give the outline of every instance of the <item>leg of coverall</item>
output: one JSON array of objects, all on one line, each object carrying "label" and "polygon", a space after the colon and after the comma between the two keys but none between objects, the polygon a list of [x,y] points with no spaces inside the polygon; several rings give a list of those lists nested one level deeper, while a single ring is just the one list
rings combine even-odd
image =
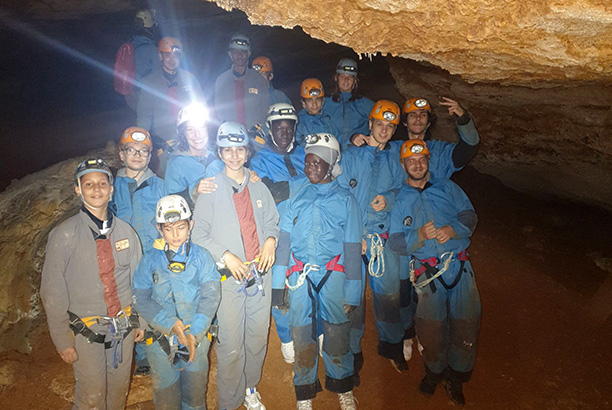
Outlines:
[{"label": "leg of coverall", "polygon": [[247,385],[244,370],[246,364],[245,351],[245,321],[246,295],[237,292],[239,286],[231,278],[221,283],[221,300],[217,314],[219,329],[217,348],[217,375],[218,405],[220,409],[234,409],[243,405]]},{"label": "leg of coverall", "polygon": [[289,317],[288,312],[283,313],[280,309],[272,308],[272,316],[274,320],[279,338],[282,343],[288,343],[292,341],[291,336],[291,332],[289,322]]},{"label": "leg of coverall", "polygon": [[409,265],[410,261],[410,257],[404,256],[399,256],[400,264],[400,269],[399,273],[400,281],[400,315],[404,330],[404,340],[414,338],[416,334],[414,326],[414,315],[416,310],[417,302],[416,294],[410,280],[410,269]]},{"label": "leg of coverall", "polygon": [[122,341],[122,361],[115,370],[112,366],[113,358],[111,349],[106,349],[107,367],[107,392],[106,401],[108,410],[115,409],[121,409],[125,408],[130,382],[135,332],[133,331]]},{"label": "leg of coverall", "polygon": [[[106,357],[104,344],[96,343],[89,344],[83,336],[77,334],[75,337],[75,347],[78,357],[77,361],[73,363],[75,382],[73,410],[106,409]],[[90,328],[94,331],[100,331],[101,327],[94,324]]]},{"label": "leg of coverall", "polygon": [[167,355],[160,346],[159,342],[155,341],[153,344],[146,346],[147,357],[151,367],[151,377],[154,396],[154,402],[156,410],[181,410],[181,392],[180,387],[179,372],[172,367]]},{"label": "leg of coverall", "polygon": [[[313,324],[312,311],[312,300],[309,295],[308,289],[309,284],[306,280],[300,287],[294,290],[289,290],[289,300],[290,304],[289,315],[292,336],[294,343],[295,356],[293,381],[297,400],[304,400],[313,399],[318,392],[322,390],[317,374],[318,358],[318,346],[317,341],[313,338],[312,329]],[[312,270],[310,274],[315,281],[320,279],[321,275],[315,274]],[[317,298],[317,294],[313,292],[314,297]]]},{"label": "leg of coverall", "polygon": [[[422,355],[425,366],[433,373],[440,374],[446,370],[448,363],[448,345],[449,343],[447,315],[447,306],[448,298],[447,291],[437,279],[421,288],[418,294],[419,299],[415,316],[415,326],[417,336],[424,349]],[[426,275],[424,274],[417,279],[417,285],[427,279]],[[458,262],[455,267],[453,263],[445,275],[454,269],[458,271]],[[435,292],[432,291],[432,283],[435,288]],[[418,268],[418,262],[416,268]]]},{"label": "leg of coverall", "polygon": [[[387,247],[385,247],[382,256],[384,259],[384,273],[381,266],[381,270],[378,274],[383,273],[380,277],[369,275],[368,278],[373,294],[374,309],[379,342],[378,345],[378,353],[383,357],[394,360],[403,361],[403,344],[404,328],[400,316],[400,298],[399,257]],[[371,239],[367,239],[368,243],[368,250],[366,254],[369,260],[371,260],[370,247]]]},{"label": "leg of coverall", "polygon": [[327,390],[337,393],[344,393],[352,390],[354,385],[353,378],[354,369],[353,356],[350,350],[350,338],[351,324],[344,310],[342,297],[344,285],[344,274],[340,272],[332,272],[330,276],[319,292],[319,306],[318,313],[322,318],[324,339],[323,346],[323,358],[325,366],[326,378],[325,386]]},{"label": "leg of coverall", "polygon": [[265,297],[260,290],[255,296],[247,298],[245,312],[246,319],[245,328],[245,340],[244,347],[246,354],[245,358],[246,362],[244,371],[246,380],[246,386],[243,392],[248,388],[253,388],[257,386],[261,379],[264,361],[267,350],[271,310],[271,291],[272,277],[269,273],[268,275],[263,276],[263,285]]},{"label": "leg of coverall", "polygon": [[452,289],[449,301],[450,309],[450,333],[449,366],[453,373],[457,373],[457,381],[468,382],[475,364],[481,313],[481,305],[472,267],[469,261],[465,261],[461,278],[458,284]]},{"label": "leg of coverall", "polygon": [[362,284],[360,304],[356,309],[349,313],[348,317],[351,324],[350,339],[350,348],[354,358],[354,386],[360,386],[360,380],[359,373],[363,365],[363,355],[361,347],[361,339],[363,338],[365,325],[365,304],[366,268],[364,264],[362,264]]},{"label": "leg of coverall", "polygon": [[206,410],[206,390],[208,379],[209,364],[208,363],[208,353],[210,345],[209,340],[205,337],[196,350],[196,357],[189,367],[180,372],[180,383],[182,402],[182,410]]}]

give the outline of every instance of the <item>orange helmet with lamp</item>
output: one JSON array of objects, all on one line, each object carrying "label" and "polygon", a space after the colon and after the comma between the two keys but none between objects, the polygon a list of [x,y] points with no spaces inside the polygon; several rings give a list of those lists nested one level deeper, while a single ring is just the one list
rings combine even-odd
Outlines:
[{"label": "orange helmet with lamp", "polygon": [[406,114],[416,111],[420,110],[424,110],[431,113],[432,111],[431,107],[428,101],[424,98],[416,97],[418,98],[412,98],[406,101],[403,107],[403,113]]},{"label": "orange helmet with lamp", "polygon": [[370,120],[377,119],[390,122],[393,124],[398,125],[400,121],[400,109],[398,105],[394,102],[389,100],[378,100],[374,105],[371,111],[369,116]]},{"label": "orange helmet with lamp", "polygon": [[128,127],[122,134],[119,141],[119,147],[129,143],[141,143],[146,145],[152,148],[152,141],[150,135],[148,131],[142,128],[138,127]]},{"label": "orange helmet with lamp", "polygon": [[273,66],[271,61],[268,57],[262,56],[255,58],[252,63],[252,68],[257,71],[261,73],[273,72]]},{"label": "orange helmet with lamp", "polygon": [[411,156],[419,154],[429,155],[430,157],[430,152],[425,142],[419,139],[412,139],[404,142],[400,149],[400,161]]},{"label": "orange helmet with lamp", "polygon": [[163,37],[160,41],[158,47],[158,51],[161,52],[182,52],[182,46],[179,40],[175,38],[171,37]]},{"label": "orange helmet with lamp", "polygon": [[301,97],[306,99],[324,97],[324,89],[321,81],[315,78],[307,78],[302,82],[301,87]]}]

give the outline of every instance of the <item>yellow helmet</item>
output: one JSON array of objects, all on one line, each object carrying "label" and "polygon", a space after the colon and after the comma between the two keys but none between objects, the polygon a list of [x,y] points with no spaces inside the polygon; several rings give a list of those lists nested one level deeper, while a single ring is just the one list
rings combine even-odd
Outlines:
[{"label": "yellow helmet", "polygon": [[262,56],[255,58],[252,63],[252,68],[257,71],[261,73],[273,72],[273,66],[271,61],[268,57]]},{"label": "yellow helmet", "polygon": [[324,97],[324,89],[321,81],[315,78],[308,78],[303,81],[301,85],[301,97],[306,99]]},{"label": "yellow helmet", "polygon": [[182,46],[179,40],[175,38],[171,37],[164,37],[160,40],[158,48],[159,53],[160,52],[182,52]]},{"label": "yellow helmet", "polygon": [[430,152],[425,142],[419,139],[412,139],[404,142],[401,147],[400,152],[400,162],[404,159],[414,155],[421,154],[430,155]]},{"label": "yellow helmet", "polygon": [[427,111],[431,113],[432,111],[431,107],[429,103],[426,99],[418,97],[420,98],[413,98],[406,101],[403,107],[403,114],[407,114],[411,112],[419,110],[423,110]]},{"label": "yellow helmet", "polygon": [[138,127],[128,127],[122,134],[119,141],[119,145],[120,147],[126,144],[131,143],[142,143],[152,148],[152,141],[150,135],[148,131],[142,128]]},{"label": "yellow helmet", "polygon": [[400,109],[398,105],[394,102],[389,100],[378,100],[374,105],[370,113],[369,118],[372,119],[377,119],[390,122],[396,125],[398,125],[400,121],[399,117],[400,115]]}]

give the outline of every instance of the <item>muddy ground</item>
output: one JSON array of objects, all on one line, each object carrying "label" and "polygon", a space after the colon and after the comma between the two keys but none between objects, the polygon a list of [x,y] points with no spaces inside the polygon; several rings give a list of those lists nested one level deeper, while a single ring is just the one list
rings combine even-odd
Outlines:
[{"label": "muddy ground", "polygon": [[[479,409],[572,410],[612,408],[612,318],[612,249],[611,244],[612,214],[591,207],[550,199],[535,199],[508,189],[495,179],[468,167],[454,177],[472,199],[480,220],[470,250],[484,309],[477,362],[472,381],[465,386],[467,408]],[[83,64],[75,66],[57,52],[36,48],[34,40],[26,40],[13,32],[10,39],[20,46],[9,49],[8,67],[24,57],[19,51],[35,51],[41,65],[31,65],[3,77],[2,90],[7,96],[0,121],[0,135],[2,139],[0,189],[15,179],[64,159],[79,155],[117,138],[122,129],[133,124],[133,114],[123,108],[123,100],[112,92],[110,78]],[[302,32],[248,26],[244,16],[222,15],[222,23],[216,22],[218,9],[205,18],[187,18],[181,32],[191,39],[186,48],[208,47],[209,53],[199,54],[193,61],[205,90],[227,61],[224,57],[224,43],[234,30],[248,31],[259,48],[253,53],[271,55],[277,65],[277,87],[284,90],[296,103],[299,83],[308,76],[319,76],[328,87],[335,62],[349,50],[310,39]],[[34,331],[31,355],[8,352],[0,354],[0,405],[2,409],[69,409],[73,383],[71,368],[63,363],[53,348],[43,316]],[[368,293],[366,332],[363,344],[365,359],[361,386],[354,391],[361,409],[444,409],[452,406],[440,387],[431,400],[421,396],[416,387],[424,372],[420,356],[414,355],[407,375],[398,374],[388,361],[377,356],[371,297]],[[278,338],[272,329],[262,382],[258,386],[268,410],[282,410],[295,408],[291,366],[283,362]],[[40,29],[73,45],[84,44],[101,53],[100,61],[110,62],[124,35],[126,24],[111,26],[111,16],[88,22],[87,32],[96,34],[96,41],[76,35],[83,30],[82,25],[38,25]],[[374,99],[389,98],[402,101],[381,58],[360,63],[363,93]],[[153,409],[149,379],[133,379],[128,409]],[[325,391],[314,400],[315,409],[339,409],[336,396]],[[208,403],[211,409],[216,407],[213,354]],[[47,70],[53,81],[40,72]]]}]

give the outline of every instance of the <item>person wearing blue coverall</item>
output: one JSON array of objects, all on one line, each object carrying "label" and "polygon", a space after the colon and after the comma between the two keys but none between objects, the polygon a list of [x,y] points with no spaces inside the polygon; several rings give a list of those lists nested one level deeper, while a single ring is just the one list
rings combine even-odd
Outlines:
[{"label": "person wearing blue coverall", "polygon": [[320,80],[313,78],[307,78],[302,82],[300,90],[301,100],[303,109],[298,113],[298,122],[295,139],[298,145],[304,146],[306,136],[311,134],[320,133],[328,133],[332,135],[337,135],[339,131],[335,123],[328,114],[323,113],[323,108],[325,101],[325,95],[323,86]]},{"label": "person wearing blue coverall", "polygon": [[[285,200],[291,196],[292,187],[294,191],[305,183],[304,168],[304,160],[305,154],[303,148],[295,145],[294,135],[296,127],[297,117],[294,109],[290,104],[278,103],[271,106],[266,121],[269,131],[266,147],[257,153],[251,160],[251,169],[257,173],[272,194],[276,203],[279,214],[282,218],[286,204]],[[281,350],[284,360],[289,364],[294,362],[294,349],[289,326],[289,317],[286,310],[273,308],[272,313],[276,326],[277,332],[281,341]],[[280,278],[280,285],[284,286],[284,279]]]},{"label": "person wearing blue coverall", "polygon": [[350,139],[353,134],[368,134],[368,116],[374,103],[371,99],[362,96],[357,93],[358,86],[357,69],[357,64],[355,60],[348,58],[344,58],[339,61],[334,78],[336,88],[331,96],[326,98],[323,113],[329,115],[335,123],[339,131],[338,140],[342,148],[348,146]]},{"label": "person wearing blue coverall", "polygon": [[135,308],[148,324],[150,329],[146,332],[147,356],[151,365],[155,408],[167,410],[206,410],[206,388],[208,376],[208,352],[210,344],[207,333],[220,301],[220,277],[213,259],[208,251],[191,242],[190,236],[194,223],[191,218],[191,211],[185,199],[177,195],[163,197],[157,204],[156,221],[163,237],[147,250],[134,273],[133,289]]},{"label": "person wearing blue coverall", "polygon": [[[320,318],[324,338],[322,352],[326,375],[325,388],[338,394],[341,408],[345,410],[356,409],[353,393],[353,357],[350,347],[351,323],[347,314],[361,303],[362,287],[361,239],[362,227],[359,207],[354,197],[335,180],[342,171],[340,164],[340,148],[336,139],[329,134],[321,133],[308,136],[306,143],[305,173],[311,183],[287,201],[286,209],[280,224],[281,234],[277,251],[278,259],[273,269],[273,276],[285,279],[288,290],[289,315],[296,356],[294,367],[294,382],[298,409],[312,409],[312,400],[322,388],[317,376],[318,322]],[[273,306],[286,306],[285,293],[287,289],[283,286],[273,288]]]},{"label": "person wearing blue coverall", "polygon": [[223,170],[224,165],[209,149],[209,118],[207,108],[198,102],[185,107],[179,112],[177,121],[178,141],[178,149],[171,154],[167,164],[165,179],[168,193],[180,195],[186,199],[192,209],[199,194],[208,193],[215,189],[214,184],[211,182],[214,176]]},{"label": "person wearing blue coverall", "polygon": [[270,106],[277,103],[281,103],[292,104],[291,100],[287,96],[283,91],[273,88],[272,81],[274,77],[274,70],[272,62],[269,58],[264,56],[261,56],[254,59],[252,63],[252,69],[258,72],[265,78],[269,85],[270,101]]},{"label": "person wearing blue coverall", "polygon": [[[119,155],[124,167],[118,170],[114,183],[113,199],[111,207],[119,218],[130,224],[138,234],[143,249],[149,249],[159,236],[155,221],[155,208],[158,200],[166,195],[166,191],[164,181],[153,173],[148,167],[152,152],[152,143],[149,132],[139,127],[129,127],[123,132],[119,142]],[[148,375],[150,370],[143,344],[139,342],[135,346],[135,358],[136,368],[134,372],[134,376],[141,376]]]},{"label": "person wearing blue coverall", "polygon": [[407,141],[402,145],[400,155],[402,166],[407,174],[407,178],[398,196],[391,214],[390,245],[393,250],[403,255],[412,255],[411,280],[419,297],[415,318],[416,334],[424,348],[422,352],[426,373],[419,386],[420,392],[427,397],[433,395],[438,383],[445,378],[446,393],[452,401],[460,405],[465,404],[462,385],[470,379],[475,363],[481,312],[481,304],[467,250],[477,222],[477,216],[467,195],[452,181],[437,177],[429,172],[430,153],[424,142],[416,139]]},{"label": "person wearing blue coverall", "polygon": [[[369,283],[373,293],[374,310],[378,335],[378,352],[382,357],[389,358],[398,372],[407,372],[408,366],[403,355],[404,328],[400,315],[400,269],[398,256],[386,246],[389,227],[389,214],[394,205],[395,199],[403,178],[403,171],[397,159],[399,152],[399,142],[390,142],[400,121],[400,107],[390,100],[380,100],[375,103],[369,117],[370,133],[364,146],[351,146],[344,152],[342,162],[344,171],[339,180],[340,185],[350,190],[357,199],[365,226],[362,235],[362,254],[367,267]],[[360,323],[354,323],[355,332],[363,328],[363,314]],[[354,341],[354,350],[360,349],[358,343]]]}]

